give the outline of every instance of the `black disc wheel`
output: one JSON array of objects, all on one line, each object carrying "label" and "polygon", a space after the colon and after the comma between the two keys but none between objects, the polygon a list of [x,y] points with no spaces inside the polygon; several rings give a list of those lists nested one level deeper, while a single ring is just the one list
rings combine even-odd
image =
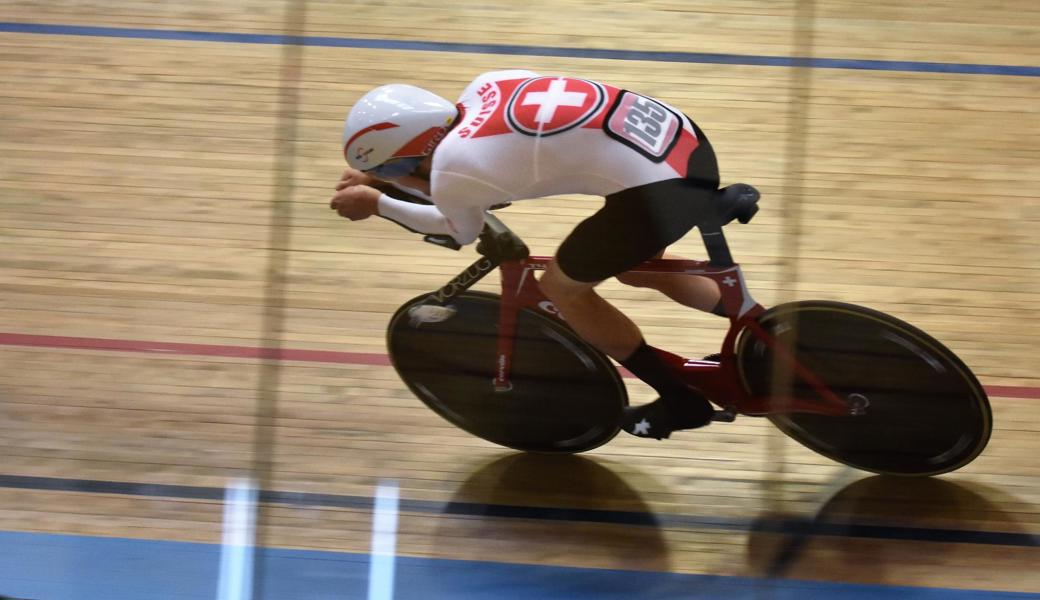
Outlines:
[{"label": "black disc wheel", "polygon": [[433,410],[459,428],[495,444],[526,451],[571,453],[589,450],[609,441],[618,433],[621,413],[628,400],[623,382],[608,358],[587,344],[565,326],[548,317],[523,309],[518,314],[509,391],[496,391],[493,386],[498,345],[499,296],[468,291],[453,301],[448,312],[432,306],[416,312],[426,299],[426,294],[406,303],[394,314],[388,329],[388,347],[393,366],[412,392]]},{"label": "black disc wheel", "polygon": [[[861,410],[859,415],[831,416],[803,413],[775,414],[769,419],[787,435],[817,453],[860,469],[884,474],[926,476],[959,469],[979,455],[989,440],[992,424],[990,406],[984,390],[969,369],[946,347],[919,329],[886,314],[858,306],[835,302],[811,301],[783,304],[765,312],[758,321],[766,332],[846,403]],[[789,362],[746,327],[738,338],[736,352],[740,375],[750,395],[823,400],[814,386],[790,373]]]}]

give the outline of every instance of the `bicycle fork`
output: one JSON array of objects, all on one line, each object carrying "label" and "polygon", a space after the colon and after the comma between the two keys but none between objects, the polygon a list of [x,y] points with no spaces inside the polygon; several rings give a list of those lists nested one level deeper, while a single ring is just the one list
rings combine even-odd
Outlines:
[{"label": "bicycle fork", "polygon": [[449,282],[428,296],[428,302],[413,308],[409,315],[415,321],[440,321],[453,317],[454,311],[446,314],[445,309],[451,310],[450,304],[458,296],[469,289],[491,272],[498,268],[502,278],[498,334],[494,370],[493,387],[496,392],[510,391],[513,387],[510,380],[517,323],[517,317],[522,298],[534,297],[536,303],[540,297],[532,271],[545,268],[537,264],[528,264],[514,260],[500,263],[492,258],[483,256]]},{"label": "bicycle fork", "polygon": [[[493,387],[496,392],[506,392],[513,388],[510,378],[512,369],[514,345],[517,326],[517,317],[521,303],[532,295],[540,297],[533,271],[541,269],[537,265],[516,261],[508,261],[499,265],[501,277],[500,311],[495,369],[495,376],[493,380]],[[552,313],[558,318],[558,313]]]}]

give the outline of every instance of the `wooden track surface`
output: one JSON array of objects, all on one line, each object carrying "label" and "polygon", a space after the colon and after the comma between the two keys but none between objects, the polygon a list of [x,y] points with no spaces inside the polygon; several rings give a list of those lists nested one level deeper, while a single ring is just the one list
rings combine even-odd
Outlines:
[{"label": "wooden track surface", "polygon": [[[986,454],[955,475],[900,486],[840,467],[789,442],[762,420],[746,419],[657,443],[622,437],[586,456],[551,460],[518,456],[457,431],[424,408],[385,365],[285,362],[273,387],[264,389],[263,360],[0,345],[0,475],[219,487],[252,467],[258,399],[276,398],[270,489],[368,497],[380,478],[399,480],[402,497],[420,501],[601,509],[727,519],[798,519],[1040,535],[1038,345],[1040,185],[1040,77],[926,72],[735,65],[550,56],[304,46],[299,70],[283,71],[284,48],[277,44],[3,32],[0,43],[0,333],[253,347],[267,345],[380,356],[387,319],[401,302],[443,283],[472,260],[473,253],[440,251],[386,222],[349,223],[326,208],[341,168],[340,123],[353,98],[375,85],[403,79],[452,98],[479,72],[514,66],[599,79],[665,99],[687,111],[706,131],[719,155],[723,182],[750,181],[763,191],[762,210],[752,224],[726,232],[757,299],[766,305],[797,298],[833,299],[869,305],[912,322],[951,346],[987,385],[1029,390],[1035,397],[993,397],[995,432]],[[308,1],[303,36],[791,57],[800,52],[794,32],[811,24],[813,57],[1032,66],[1040,63],[1040,8],[1025,0],[968,8],[942,2],[817,1],[811,22],[790,2],[652,0],[639,3],[464,1],[441,6],[417,1],[382,4]],[[786,535],[684,524],[658,527],[404,513],[399,550],[407,555],[733,575],[762,575],[774,568]],[[1038,592],[1037,548],[821,536],[810,538],[782,575],[810,579]],[[0,529],[217,542],[220,538],[220,502],[0,488]],[[286,28],[286,3],[1,2],[0,22],[281,35]],[[606,283],[603,292],[638,322],[651,343],[691,356],[715,351],[723,333],[719,320],[683,309],[649,292]],[[367,552],[370,510],[274,506],[265,511],[267,544],[276,546]],[[499,214],[540,254],[550,254],[569,229],[599,206],[596,198],[564,197],[517,204]],[[693,235],[674,250],[700,257],[700,241]],[[290,115],[280,114],[286,84],[297,94]],[[628,381],[634,403],[652,398],[644,386]],[[271,285],[269,268],[284,259],[281,285]]]}]

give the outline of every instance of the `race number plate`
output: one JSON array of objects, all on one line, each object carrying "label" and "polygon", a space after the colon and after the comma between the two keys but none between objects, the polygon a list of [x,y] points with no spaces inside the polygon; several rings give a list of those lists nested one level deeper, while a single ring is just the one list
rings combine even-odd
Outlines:
[{"label": "race number plate", "polygon": [[624,90],[610,110],[604,123],[604,129],[609,136],[631,147],[656,163],[664,161],[678,140],[682,127],[682,120],[678,114],[656,101]]}]

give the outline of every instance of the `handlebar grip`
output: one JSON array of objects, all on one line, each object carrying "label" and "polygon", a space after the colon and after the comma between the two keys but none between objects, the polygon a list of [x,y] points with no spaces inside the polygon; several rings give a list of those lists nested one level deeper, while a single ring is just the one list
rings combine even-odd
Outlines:
[{"label": "handlebar grip", "polygon": [[460,250],[462,246],[452,237],[448,235],[428,234],[423,237],[423,241],[442,247],[448,248],[456,251]]}]

